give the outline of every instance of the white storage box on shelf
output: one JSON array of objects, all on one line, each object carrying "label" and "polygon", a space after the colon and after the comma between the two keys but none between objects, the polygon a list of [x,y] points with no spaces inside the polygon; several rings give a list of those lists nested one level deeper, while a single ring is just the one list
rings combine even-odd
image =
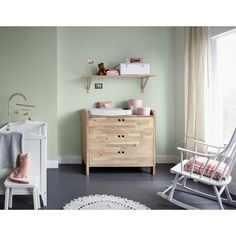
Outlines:
[{"label": "white storage box on shelf", "polygon": [[138,74],[142,75],[143,74],[150,74],[150,64],[142,63],[120,63],[119,67],[120,75]]}]

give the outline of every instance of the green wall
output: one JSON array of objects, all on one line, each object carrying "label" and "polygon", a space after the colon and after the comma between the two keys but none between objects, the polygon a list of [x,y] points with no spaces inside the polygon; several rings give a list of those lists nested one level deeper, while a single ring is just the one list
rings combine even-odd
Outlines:
[{"label": "green wall", "polygon": [[[7,102],[10,95],[15,92],[20,92],[26,95],[29,104],[35,104],[38,115],[35,116],[35,120],[44,121],[48,123],[48,159],[57,159],[57,28],[17,27],[13,28],[9,27],[5,28],[0,26],[0,127],[7,122]],[[21,97],[15,97],[12,103],[22,102]],[[17,120],[13,113],[12,115],[12,120]]]},{"label": "green wall", "polygon": [[[175,60],[175,81],[176,79],[175,87],[176,91],[175,102],[175,115],[176,143],[176,147],[181,146],[179,147],[183,147],[184,138],[185,132],[184,118],[185,112],[184,106],[185,100],[184,95],[185,97],[184,84],[184,60],[185,52],[184,54],[185,48],[185,31],[184,27],[175,27],[174,32],[175,32],[174,36]],[[180,155],[179,150],[178,152],[176,148],[176,155]]]},{"label": "green wall", "polygon": [[[105,101],[112,100],[114,106],[117,107],[127,106],[127,100],[132,98],[143,99],[145,105],[157,111],[157,155],[175,155],[175,100],[174,47],[174,33],[173,28],[169,27],[68,27],[64,28],[59,27],[58,30],[58,152],[59,156],[77,156],[81,154],[80,119],[79,109],[93,107],[97,101]],[[151,73],[157,76],[149,80],[143,94],[140,92],[140,81],[131,79],[111,80],[98,81],[103,83],[103,90],[94,90],[94,81],[88,94],[85,88],[85,82],[83,78],[87,75],[96,73],[98,63],[103,62],[106,67],[111,67],[125,61],[126,57],[143,57],[151,66]],[[92,57],[95,61],[95,66],[88,66],[87,59]],[[162,161],[169,161],[164,156]]]},{"label": "green wall", "polygon": [[[157,151],[159,155],[170,155],[175,154],[175,92],[173,36],[174,32],[172,28],[158,27],[76,27],[68,28],[36,27],[0,27],[0,125],[7,123],[7,99],[13,92],[23,92],[27,97],[29,103],[36,105],[38,114],[34,119],[48,122],[48,160],[55,160],[58,156],[80,156],[81,152],[80,141],[80,109],[92,107],[98,101],[112,100],[115,107],[127,106],[127,100],[131,98],[139,98],[144,100],[144,104],[153,108],[157,113]],[[149,81],[143,94],[140,90],[140,80],[103,80],[104,90],[93,90],[94,82],[89,94],[86,93],[84,76],[96,73],[97,69],[97,63],[103,61],[108,68],[124,61],[128,57],[138,57],[143,56],[145,61],[151,64],[151,73],[158,75]],[[93,58],[96,62],[94,66],[88,66],[87,58]],[[22,98],[15,98],[14,102],[20,102]],[[12,114],[13,120],[18,118]]]}]

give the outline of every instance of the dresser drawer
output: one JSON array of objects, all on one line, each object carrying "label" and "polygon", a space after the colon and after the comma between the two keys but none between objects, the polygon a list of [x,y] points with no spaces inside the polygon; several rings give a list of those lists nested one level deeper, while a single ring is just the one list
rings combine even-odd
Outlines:
[{"label": "dresser drawer", "polygon": [[89,132],[92,133],[104,133],[109,134],[113,133],[118,134],[123,134],[133,132],[139,133],[146,132],[153,132],[153,118],[151,117],[144,117],[146,118],[138,117],[131,118],[129,117],[117,117],[115,118],[91,118],[89,121]]},{"label": "dresser drawer", "polygon": [[103,148],[114,146],[126,146],[124,145],[130,146],[128,145],[135,146],[144,146],[148,148],[153,146],[153,133],[147,133],[149,132],[141,133],[124,133],[118,132],[120,133],[113,133],[109,134],[105,133],[91,133],[90,136],[90,147],[91,149],[99,147],[105,147]]},{"label": "dresser drawer", "polygon": [[152,166],[153,164],[153,151],[150,149],[143,149],[135,150],[123,148],[118,148],[114,147],[112,148],[107,148],[106,150],[102,149],[96,149],[90,150],[90,166]]},{"label": "dresser drawer", "polygon": [[131,156],[135,158],[136,157],[148,156],[152,156],[153,152],[153,149],[139,146],[138,147],[133,145],[125,145],[123,146],[114,146],[106,147],[106,149],[105,149],[102,147],[95,147],[90,149],[90,151],[91,159],[95,157],[99,157],[108,155],[109,156],[113,156],[117,157],[124,156]]}]

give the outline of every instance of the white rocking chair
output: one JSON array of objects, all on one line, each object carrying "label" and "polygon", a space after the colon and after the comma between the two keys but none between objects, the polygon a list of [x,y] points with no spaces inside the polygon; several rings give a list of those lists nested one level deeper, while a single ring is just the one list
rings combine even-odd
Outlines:
[{"label": "white rocking chair", "polygon": [[[236,161],[236,128],[228,145],[223,147],[218,147],[194,140],[195,144],[195,151],[184,149],[179,147],[177,148],[181,153],[181,162],[175,166],[169,171],[175,175],[175,177],[172,185],[162,192],[158,192],[158,195],[164,198],[177,205],[186,209],[198,209],[175,199],[174,198],[174,193],[176,189],[186,192],[202,196],[211,199],[215,200],[218,202],[220,209],[224,209],[222,202],[227,203],[225,204],[236,206],[236,201],[232,200],[228,189],[228,185],[231,181],[231,171],[232,171]],[[200,182],[212,186],[214,191],[215,195],[211,195],[194,189],[187,186],[187,179],[191,179],[196,182]],[[197,152],[197,147],[199,144],[205,147],[204,153]],[[189,159],[184,159],[184,153],[190,154],[193,156]],[[222,198],[221,195],[225,191],[227,198]],[[211,151],[214,149],[214,153]]]}]

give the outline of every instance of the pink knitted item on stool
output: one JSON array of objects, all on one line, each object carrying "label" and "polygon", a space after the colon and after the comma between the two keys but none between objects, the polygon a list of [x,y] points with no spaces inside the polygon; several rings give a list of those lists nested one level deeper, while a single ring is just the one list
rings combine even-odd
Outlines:
[{"label": "pink knitted item on stool", "polygon": [[26,154],[19,154],[17,158],[17,161],[16,168],[14,168],[10,175],[10,179],[12,182],[21,183],[30,183],[27,181],[28,169],[28,153],[24,153]]}]

